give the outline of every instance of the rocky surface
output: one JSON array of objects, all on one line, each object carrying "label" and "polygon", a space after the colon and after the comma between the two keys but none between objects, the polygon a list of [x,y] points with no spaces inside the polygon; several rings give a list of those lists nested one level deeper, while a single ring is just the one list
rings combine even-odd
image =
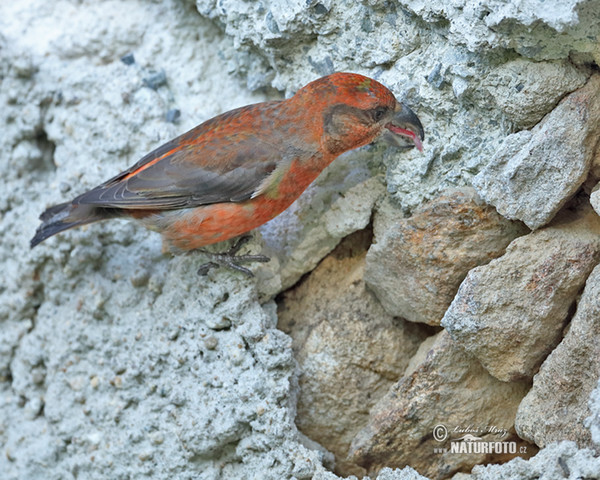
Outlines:
[{"label": "rocky surface", "polygon": [[[537,227],[580,186],[592,143],[595,107],[588,94],[595,78],[578,92],[598,63],[599,3],[593,0],[543,1],[404,0],[398,3],[366,1],[250,2],[235,0],[162,1],[25,0],[0,4],[0,223],[0,470],[6,479],[87,478],[185,478],[336,479],[333,455],[298,431],[296,411],[303,378],[291,339],[277,328],[277,307],[271,300],[312,270],[344,237],[372,223],[376,239],[445,190],[466,187],[483,170],[491,173],[513,144],[517,160],[528,148],[544,162],[526,196],[484,196],[502,212],[501,198],[532,211],[517,215]],[[44,208],[97,185],[167,140],[220,112],[248,103],[290,95],[307,82],[337,69],[364,73],[381,80],[416,111],[426,127],[425,152],[402,152],[380,145],[366,147],[335,162],[290,210],[259,230],[249,250],[269,252],[273,262],[255,267],[254,281],[221,270],[199,279],[194,272],[204,260],[199,254],[173,258],[161,254],[159,236],[132,223],[113,221],[67,232],[30,251],[28,244]],[[428,339],[408,368],[426,391],[449,393],[443,399],[425,398],[418,417],[431,422],[435,411],[444,411],[444,419],[466,419],[464,394],[484,383],[524,395],[523,383],[499,383],[456,348],[451,356],[436,347],[427,359]],[[375,470],[386,462],[355,456],[381,480],[421,479],[426,471],[433,477],[486,460],[432,453],[431,424],[418,425],[408,412],[393,441],[407,441],[406,459],[374,443],[359,443],[400,465],[413,464],[422,470]],[[549,445],[532,459],[473,469],[480,478],[584,478],[593,478],[599,467],[591,452],[563,442]],[[358,268],[346,298],[362,315],[353,329],[338,322],[334,341],[347,367],[351,331],[366,343],[374,325],[383,327],[393,344],[390,315],[363,289]],[[409,387],[405,376],[398,383],[405,356],[387,351],[399,365],[379,364],[387,382]],[[473,421],[495,420],[497,399],[483,396],[472,413]],[[583,426],[598,433],[597,398]],[[588,194],[600,178],[597,157],[584,189]],[[374,426],[381,404],[371,413],[367,399],[361,416]],[[301,400],[298,410],[306,418],[323,421]],[[369,396],[359,385],[349,382],[353,400]],[[409,431],[427,439],[428,451],[419,448]],[[337,284],[330,284],[324,299],[341,295]],[[319,355],[306,355],[302,365],[317,365]],[[315,304],[307,290],[303,305]],[[514,396],[505,399],[514,413]],[[450,208],[447,223],[456,221]]]},{"label": "rocky surface", "polygon": [[365,280],[377,296],[388,313],[416,322],[438,325],[469,270],[503,254],[506,247],[512,240],[528,231],[522,224],[507,220],[479,199],[472,189],[448,191],[414,211],[410,218],[392,218],[383,214],[383,219],[375,218],[382,236],[377,236],[368,253],[366,261]]},{"label": "rocky surface", "polygon": [[598,384],[592,392],[589,399],[588,405],[591,415],[585,419],[585,426],[590,429],[592,440],[596,446],[600,446],[600,379]]},{"label": "rocky surface", "polygon": [[[293,338],[292,346],[300,369],[296,424],[303,433],[336,454],[336,471],[342,474],[354,473],[361,476],[366,473],[362,468],[346,460],[350,443],[359,430],[366,425],[370,410],[381,398],[406,369],[408,362],[428,333],[426,329],[387,314],[377,300],[366,288],[363,279],[366,250],[370,243],[370,231],[361,231],[347,238],[301,283],[284,294],[279,304],[278,327]],[[336,290],[328,289],[331,282],[337,286]]]},{"label": "rocky surface", "polygon": [[518,129],[528,129],[537,124],[562,98],[566,94],[584,85],[588,76],[568,62],[530,62],[520,58],[505,63],[493,70],[485,80],[487,89],[494,97],[495,102]]},{"label": "rocky surface", "polygon": [[297,202],[275,219],[259,229],[262,240],[263,252],[273,258],[270,264],[255,267],[261,299],[268,299],[297,282],[304,273],[311,270],[339,243],[340,239],[356,231],[364,229],[369,224],[375,203],[384,193],[385,189],[375,161],[364,151],[357,155],[345,156],[344,161],[336,162],[326,169]]},{"label": "rocky surface", "polygon": [[[529,388],[526,384],[501,382],[487,373],[476,359],[465,353],[447,332],[441,332],[423,342],[404,375],[378,403],[372,411],[368,424],[352,442],[350,458],[371,471],[376,471],[384,465],[403,466],[408,464],[433,479],[447,478],[459,470],[467,470],[477,463],[492,460],[489,455],[482,453],[458,453],[450,451],[449,440],[458,440],[468,433],[488,442],[515,440],[513,425],[517,407]],[[447,433],[440,436],[435,432],[441,428]]]},{"label": "rocky surface", "polygon": [[587,402],[600,377],[600,346],[597,341],[600,330],[600,267],[596,267],[588,279],[583,293],[564,339],[552,352],[542,365],[539,372],[534,378],[533,386],[519,407],[516,422],[516,428],[520,436],[543,447],[553,442],[563,440],[572,440],[581,448],[594,448],[590,429],[583,424],[591,413]]},{"label": "rocky surface", "polygon": [[596,212],[596,213],[600,213],[600,183],[596,185],[591,192],[590,197],[590,203]]},{"label": "rocky surface", "polygon": [[547,355],[559,342],[570,311],[589,274],[600,260],[600,219],[588,205],[577,211],[566,211],[547,227],[515,240],[508,247],[505,255],[484,266],[471,269],[441,323],[465,350],[473,354],[492,375],[503,381],[531,378]]},{"label": "rocky surface", "polygon": [[547,448],[543,449],[534,457],[527,461],[517,458],[503,465],[475,466],[468,480],[506,480],[535,478],[541,480],[560,480],[564,479],[573,480],[580,478],[595,479],[600,478],[600,457],[596,456],[593,451],[586,449],[578,449],[574,442],[565,441],[558,443],[552,443]]},{"label": "rocky surface", "polygon": [[521,220],[534,230],[549,222],[575,193],[586,179],[596,151],[600,126],[600,75],[593,75],[585,87],[567,97],[541,122],[529,131],[521,131],[507,137],[502,146],[492,160],[473,180],[473,184],[481,196],[489,203],[495,206],[501,214],[509,218]]},{"label": "rocky surface", "polygon": [[416,0],[407,2],[409,9],[430,22],[435,22],[445,18],[448,23],[448,37],[451,43],[463,44],[472,51],[493,47],[513,48],[523,57],[536,60],[561,59],[574,52],[599,61],[595,35],[598,30],[600,7],[596,3],[583,0],[569,0],[545,4],[538,0],[527,0],[514,5],[500,0],[486,0],[476,4],[471,4],[466,0],[434,1]]}]

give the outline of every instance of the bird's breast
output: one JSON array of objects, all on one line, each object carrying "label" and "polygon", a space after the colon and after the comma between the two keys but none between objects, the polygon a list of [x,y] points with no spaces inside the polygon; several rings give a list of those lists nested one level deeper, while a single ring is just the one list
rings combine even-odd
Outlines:
[{"label": "bird's breast", "polygon": [[161,221],[169,224],[163,231],[164,237],[171,246],[178,250],[189,250],[224,241],[248,232],[262,225],[281,213],[293,203],[328,164],[326,160],[314,158],[307,161],[293,160],[277,181],[267,189],[264,193],[244,202],[217,203],[177,212],[163,214]]},{"label": "bird's breast", "polygon": [[330,162],[320,156],[316,156],[303,160],[294,160],[287,166],[274,184],[269,190],[268,197],[275,199],[280,199],[285,203],[286,200],[293,202],[318,176]]}]

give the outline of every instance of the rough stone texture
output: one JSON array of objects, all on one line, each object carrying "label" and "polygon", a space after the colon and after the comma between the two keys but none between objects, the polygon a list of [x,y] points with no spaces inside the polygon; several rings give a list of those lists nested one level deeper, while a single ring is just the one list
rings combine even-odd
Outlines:
[{"label": "rough stone texture", "polygon": [[272,258],[272,263],[259,265],[253,268],[258,279],[258,286],[262,299],[268,299],[297,282],[304,273],[311,270],[339,243],[340,239],[358,230],[364,229],[370,222],[373,208],[376,202],[385,192],[381,176],[373,176],[379,169],[368,152],[362,152],[357,155],[345,156],[326,169],[301,197],[297,202],[275,219],[259,229],[263,240],[263,252]]},{"label": "rough stone texture", "polygon": [[435,22],[445,19],[449,23],[448,38],[451,43],[464,44],[472,51],[498,47],[514,49],[525,57],[535,59],[559,59],[564,58],[574,51],[588,54],[597,61],[600,61],[597,37],[600,25],[600,6],[596,3],[583,0],[570,0],[547,3],[542,0],[526,0],[513,4],[500,0],[489,0],[473,3],[466,0],[434,1],[414,0],[405,2],[411,10],[428,21]]},{"label": "rough stone texture", "polygon": [[[388,191],[405,212],[409,212],[425,200],[433,198],[446,189],[464,185],[471,185],[473,177],[496,155],[508,134],[536,121],[552,109],[561,96],[578,88],[590,73],[578,71],[562,62],[542,62],[533,67],[531,62],[521,61],[504,52],[497,50],[475,54],[459,45],[448,44],[445,40],[438,45],[435,40],[428,48],[441,52],[432,60],[425,51],[417,51],[424,56],[404,57],[397,62],[392,69],[381,74],[381,79],[398,91],[404,91],[406,102],[413,103],[428,126],[426,144],[427,148],[423,155],[409,153],[398,162],[398,156],[391,152],[384,154],[387,170]],[[538,95],[544,98],[544,102],[537,102]],[[429,110],[436,112],[430,117]],[[509,77],[508,85],[504,82]]]},{"label": "rough stone texture", "polygon": [[[403,215],[448,188],[467,185],[498,149],[505,136],[550,110],[555,99],[579,87],[591,60],[598,57],[598,1],[574,0],[559,3],[484,1],[314,2],[177,1],[20,0],[0,2],[0,265],[0,470],[5,478],[184,478],[337,479],[328,467],[332,456],[297,432],[294,422],[297,385],[290,341],[275,329],[274,305],[267,300],[311,269],[346,235],[368,224],[373,204],[391,205]],[[120,220],[67,232],[30,252],[27,245],[43,208],[90,188],[129,165],[156,146],[219,112],[247,103],[289,95],[306,82],[335,69],[365,73],[379,79],[416,110],[427,129],[426,152],[400,152],[381,146],[370,146],[336,161],[292,210],[263,228],[249,249],[269,248],[274,261],[257,269],[256,284],[222,271],[199,280],[193,272],[203,260],[195,255],[172,259],[161,255],[158,235]],[[387,479],[417,478],[414,470],[380,472]]]},{"label": "rough stone texture", "polygon": [[378,229],[384,232],[370,248],[366,258],[365,282],[372,289],[390,314],[404,318],[410,321],[438,325],[469,270],[501,255],[512,240],[528,231],[522,224],[510,221],[499,215],[494,208],[482,203],[471,189],[449,191],[418,208],[409,219],[394,218],[384,214],[386,218],[379,221]]},{"label": "rough stone texture", "polygon": [[508,119],[514,123],[516,128],[531,128],[541,120],[546,113],[552,109],[565,94],[584,85],[587,79],[585,73],[577,69],[569,62],[530,62],[523,59],[516,59],[503,64],[495,69],[486,77],[484,85]]},{"label": "rough stone texture", "polygon": [[[401,470],[397,468],[393,470],[389,468],[385,468],[381,470],[377,477],[377,480],[427,480],[426,478],[420,475],[413,469],[409,467],[406,467]],[[363,478],[367,479],[370,477],[365,477]]]},{"label": "rough stone texture", "polygon": [[[359,52],[358,63],[367,67],[393,63],[426,45],[424,34],[428,28],[440,28],[450,45],[459,45],[471,52],[485,51],[495,49],[514,49],[524,57],[539,60],[565,59],[574,51],[599,60],[597,33],[600,28],[600,7],[594,1],[570,0],[546,4],[538,0],[528,0],[513,4],[498,0],[486,0],[474,4],[464,0],[403,0],[398,7],[387,4],[370,5],[359,2],[334,2],[330,0],[282,4],[274,0],[264,0],[258,8],[232,0],[196,0],[199,11],[204,15],[217,19],[234,39],[236,46],[254,48],[260,51],[261,56],[275,71],[280,82],[289,79],[289,59],[278,55],[283,49],[289,50],[295,62],[302,62],[305,70],[316,69],[326,70],[336,68],[337,64],[349,60],[342,46],[346,43]],[[377,40],[390,32],[394,33],[388,44]],[[241,63],[252,73],[253,64]],[[255,82],[269,80],[251,77]]]},{"label": "rough stone texture", "polygon": [[[135,260],[120,269],[113,261],[99,262],[103,249],[98,241],[58,255],[59,271],[47,261],[40,274],[43,280],[59,274],[63,281],[63,289],[44,293],[46,300],[38,310],[34,329],[23,338],[10,363],[11,383],[3,382],[0,420],[3,446],[2,469],[4,478],[48,478],[47,465],[51,463],[55,478],[116,478],[147,475],[157,479],[192,475],[264,478],[261,472],[268,468],[270,479],[313,470],[323,454],[300,447],[294,433],[293,415],[287,405],[291,394],[294,365],[289,338],[274,328],[276,318],[257,304],[254,286],[220,274],[200,281],[194,276],[195,264],[175,259],[166,270],[154,269],[145,288],[133,288],[127,271],[133,271]],[[274,463],[286,443],[290,453]],[[79,286],[82,273],[87,281]],[[175,314],[178,321],[168,321]]]},{"label": "rough stone texture", "polygon": [[[442,424],[447,428],[451,438],[463,437],[462,433],[454,434],[456,428],[477,428],[477,436],[487,441],[515,439],[513,425],[516,408],[528,389],[526,384],[501,382],[489,375],[475,359],[466,354],[451,338],[446,331],[442,331],[424,342],[410,363],[403,377],[373,409],[368,425],[357,435],[352,444],[350,458],[373,472],[384,465],[401,467],[408,464],[421,473],[433,479],[445,478],[460,470],[464,470],[487,459],[485,454],[438,453],[433,449],[448,446],[434,439],[432,434],[436,425]],[[490,425],[507,433],[501,434],[486,431]]]},{"label": "rough stone texture", "polygon": [[581,448],[593,448],[591,433],[584,425],[584,420],[590,416],[588,400],[600,377],[600,345],[597,340],[600,335],[600,267],[596,267],[589,277],[566,336],[543,363],[538,374],[534,378],[533,386],[519,407],[515,426],[519,435],[541,447],[560,440],[572,440]]},{"label": "rough stone texture", "polygon": [[530,131],[522,131],[507,137],[499,151],[490,162],[473,180],[473,185],[484,200],[495,206],[501,214],[509,218],[521,220],[534,230],[549,222],[579,188],[587,177],[598,142],[600,127],[600,75],[593,75],[585,87],[567,97],[538,125]]},{"label": "rough stone texture", "polygon": [[600,458],[588,449],[577,449],[575,442],[563,441],[564,442],[550,444],[547,448],[543,449],[534,457],[528,460],[517,458],[503,465],[474,466],[470,480],[506,480],[525,479],[548,480],[574,480],[583,479],[596,480],[600,479]]},{"label": "rough stone texture", "polygon": [[589,409],[591,413],[590,417],[586,418],[585,422],[585,426],[589,428],[591,433],[592,441],[597,445],[595,446],[600,446],[600,379],[597,385],[590,396],[588,404]]},{"label": "rough stone texture", "polygon": [[464,349],[474,355],[490,373],[500,380],[509,381],[522,378],[531,378],[543,360],[562,338],[562,331],[570,309],[589,274],[600,260],[600,218],[585,204],[579,211],[568,211],[558,216],[550,226],[515,240],[508,246],[505,255],[484,266],[471,270],[460,287],[456,297],[440,323]]},{"label": "rough stone texture", "polygon": [[596,185],[592,190],[590,194],[590,203],[596,212],[600,215],[600,184],[596,184]]},{"label": "rough stone texture", "polygon": [[594,158],[593,158],[588,177],[582,187],[583,191],[590,196],[590,203],[596,212],[600,215],[600,152],[600,148],[597,148]]},{"label": "rough stone texture", "polygon": [[[278,327],[292,337],[294,351],[300,370],[296,424],[303,433],[336,454],[336,472],[364,476],[364,469],[345,460],[352,439],[367,422],[369,410],[401,375],[421,342],[427,335],[426,329],[393,317],[386,313],[374,296],[366,290],[363,275],[366,251],[370,242],[370,231],[361,231],[347,238],[299,285],[285,293],[280,302]],[[337,285],[335,290],[328,289],[331,284]]]}]

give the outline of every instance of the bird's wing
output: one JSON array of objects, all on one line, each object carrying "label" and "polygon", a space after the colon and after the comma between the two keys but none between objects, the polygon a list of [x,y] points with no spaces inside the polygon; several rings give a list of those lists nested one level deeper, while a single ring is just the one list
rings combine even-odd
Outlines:
[{"label": "bird's wing", "polygon": [[[247,124],[239,129],[235,128],[243,123],[238,117],[253,119],[251,107],[245,107],[216,118],[169,142],[147,155],[133,166],[101,185],[77,197],[73,203],[128,209],[177,209],[223,202],[243,202],[262,192],[268,184],[280,177],[279,171],[291,162],[284,143],[268,141],[261,128],[253,128]],[[231,126],[233,120],[234,128],[222,128]]]}]

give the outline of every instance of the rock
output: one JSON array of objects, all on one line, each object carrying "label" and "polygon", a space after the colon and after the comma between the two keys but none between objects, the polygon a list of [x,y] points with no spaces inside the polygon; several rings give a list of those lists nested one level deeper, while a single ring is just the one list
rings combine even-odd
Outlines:
[{"label": "rock", "polygon": [[600,377],[600,345],[597,340],[600,336],[600,266],[597,266],[589,276],[575,314],[570,323],[568,331],[561,343],[556,347],[540,367],[539,373],[535,376],[532,388],[519,406],[516,422],[516,428],[519,436],[541,447],[560,440],[572,440],[581,448],[594,448],[590,430],[584,426],[584,420],[591,415],[588,400]]},{"label": "rock", "polygon": [[393,218],[386,214],[381,222],[376,218],[377,230],[384,232],[382,238],[376,237],[376,242],[370,248],[366,258],[365,281],[377,296],[388,313],[416,322],[438,325],[469,270],[501,255],[510,242],[528,230],[521,224],[509,221],[498,214],[494,209],[479,200],[472,189],[446,191],[441,196],[417,209],[410,218],[404,219]]},{"label": "rock", "polygon": [[563,99],[555,109],[530,131],[522,131],[508,136],[499,150],[489,163],[473,180],[473,186],[485,201],[495,206],[499,213],[511,219],[523,220],[532,230],[547,224],[581,186],[589,171],[598,141],[598,132],[600,128],[600,75],[593,75],[584,87]]},{"label": "rock", "polygon": [[600,380],[590,396],[588,407],[591,413],[590,417],[586,418],[585,422],[585,426],[589,428],[591,433],[592,441],[597,445],[595,446],[600,446]]},{"label": "rock", "polygon": [[516,129],[530,128],[539,122],[545,114],[552,110],[558,102],[566,94],[583,86],[588,78],[585,72],[575,67],[569,61],[555,62],[532,62],[521,58],[505,63],[493,70],[483,81],[484,90],[493,96],[495,101],[510,121],[514,122]]},{"label": "rock", "polygon": [[305,435],[318,442],[336,455],[336,472],[345,475],[351,474],[364,475],[363,469],[345,460],[351,440],[367,422],[369,409],[382,397],[402,373],[421,342],[427,335],[427,329],[394,318],[385,312],[375,297],[366,290],[363,275],[366,251],[371,237],[369,231],[360,231],[347,238],[307,277],[298,285],[283,294],[278,309],[279,322],[278,327],[293,337],[292,345],[300,370],[296,424]]},{"label": "rock", "polygon": [[596,213],[600,215],[600,183],[598,183],[592,190],[590,194],[590,202]]},{"label": "rock", "polygon": [[464,45],[471,51],[478,51],[496,48],[515,49],[521,56],[538,60],[559,59],[566,58],[575,51],[588,54],[597,61],[599,55],[595,36],[600,26],[600,5],[592,0],[562,0],[540,9],[540,3],[533,1],[510,3],[500,0],[486,0],[475,3],[471,3],[466,0],[454,0],[450,2],[442,0],[412,0],[406,4],[410,10],[427,21],[433,23],[443,20],[448,23],[446,42]]},{"label": "rock", "polygon": [[570,309],[589,274],[600,259],[600,218],[587,206],[583,205],[577,212],[568,210],[561,214],[547,227],[515,240],[508,246],[505,255],[469,272],[441,323],[466,352],[472,353],[493,376],[504,381],[532,377],[543,360],[562,338],[562,331]]},{"label": "rock", "polygon": [[371,412],[369,423],[353,440],[349,458],[371,471],[376,471],[384,465],[398,467],[409,465],[420,473],[434,479],[446,478],[459,470],[464,471],[480,462],[492,460],[490,456],[480,453],[460,454],[451,452],[448,440],[459,441],[467,431],[487,442],[496,441],[516,441],[513,425],[516,408],[529,387],[522,383],[507,383],[499,381],[488,374],[475,359],[465,353],[446,331],[442,331],[424,342],[409,365],[404,375],[377,404]]},{"label": "rock", "polygon": [[397,468],[393,470],[389,468],[385,468],[381,470],[377,476],[376,480],[428,480],[410,467],[406,467],[401,470]]},{"label": "rock", "polygon": [[472,471],[471,480],[510,480],[535,478],[541,480],[600,479],[600,457],[595,456],[593,451],[586,449],[578,450],[575,442],[563,441],[559,443],[552,443],[547,448],[540,450],[538,454],[528,460],[517,458],[503,465],[497,465],[475,466]]},{"label": "rock", "polygon": [[364,229],[370,222],[375,202],[386,192],[381,177],[377,175],[375,167],[371,165],[369,152],[362,151],[342,157],[329,166],[292,206],[276,218],[259,228],[263,243],[262,251],[274,260],[271,264],[252,266],[259,280],[258,287],[262,300],[268,299],[293,285],[306,273],[314,269],[321,259],[333,250],[341,239],[358,230]]},{"label": "rock", "polygon": [[[418,27],[410,13],[393,5],[373,4],[358,2],[343,5],[330,0],[324,0],[283,4],[277,1],[267,0],[261,4],[261,8],[234,0],[197,0],[196,5],[202,15],[215,20],[233,37],[236,48],[256,51],[271,68],[260,74],[260,82],[255,85],[261,87],[272,81],[274,87],[282,89],[296,89],[310,80],[311,75],[323,76],[339,69],[339,64],[345,60],[345,52],[353,51],[360,55],[352,61],[367,68],[373,68],[379,65],[393,63],[400,57],[408,54],[418,48],[421,40]],[[287,60],[279,55],[282,49],[290,53]],[[377,40],[385,36],[390,41],[384,42]],[[291,70],[296,70],[298,76],[290,76]],[[244,58],[234,58],[235,62],[244,62]],[[290,68],[290,60],[297,64]],[[282,69],[287,61],[288,67]],[[237,67],[248,67],[243,64]]]}]

